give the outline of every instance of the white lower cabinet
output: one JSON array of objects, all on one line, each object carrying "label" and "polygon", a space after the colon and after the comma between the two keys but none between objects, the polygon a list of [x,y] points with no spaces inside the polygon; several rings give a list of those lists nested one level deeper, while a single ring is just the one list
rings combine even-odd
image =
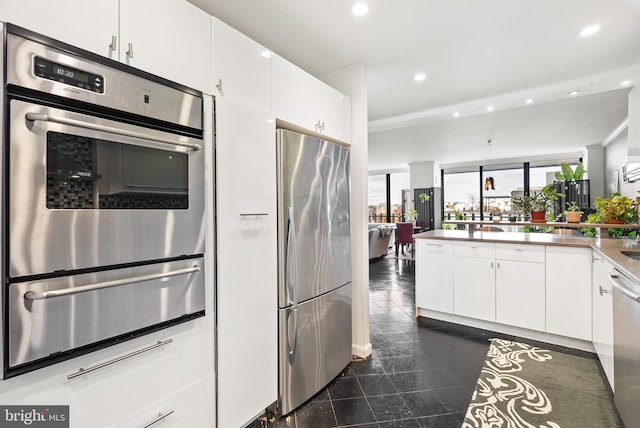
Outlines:
[{"label": "white lower cabinet", "polygon": [[540,331],[545,331],[545,246],[530,246],[526,248],[519,248],[513,245],[501,244],[496,244],[496,321],[500,323]]},{"label": "white lower cabinet", "polygon": [[212,374],[187,386],[115,424],[109,428],[140,428],[144,427],[155,428],[210,428],[214,426],[214,421],[212,408],[214,404],[213,388],[214,380]]},{"label": "white lower cabinet", "polygon": [[416,239],[416,306],[447,313],[453,313],[453,241]]},{"label": "white lower cabinet", "polygon": [[607,378],[612,389],[614,389],[613,340],[613,310],[612,287],[609,281],[609,272],[613,271],[613,266],[606,261],[599,255],[594,255],[593,260],[593,281],[592,294],[593,302],[592,325],[593,344]]},{"label": "white lower cabinet", "polygon": [[592,252],[591,248],[584,248],[561,246],[546,246],[546,253],[546,331],[558,335],[590,341],[592,340]]},{"label": "white lower cabinet", "polygon": [[[213,353],[211,324],[207,318],[200,318],[86,355],[0,382],[0,402],[6,405],[69,405],[71,428],[102,428],[112,426],[193,383],[212,376],[214,358]],[[212,420],[214,416],[212,404],[192,409],[200,421]],[[86,370],[99,365],[103,367],[71,379],[66,376],[78,372],[80,368]],[[213,383],[210,379],[211,386],[204,398],[213,404]],[[185,426],[206,428],[212,425],[196,424]],[[160,342],[165,344],[146,351],[144,350]],[[124,424],[123,426],[145,426]]]},{"label": "white lower cabinet", "polygon": [[495,244],[491,243],[477,242],[470,243],[468,242],[454,241],[453,274],[454,303],[453,314],[489,321],[495,321]]}]

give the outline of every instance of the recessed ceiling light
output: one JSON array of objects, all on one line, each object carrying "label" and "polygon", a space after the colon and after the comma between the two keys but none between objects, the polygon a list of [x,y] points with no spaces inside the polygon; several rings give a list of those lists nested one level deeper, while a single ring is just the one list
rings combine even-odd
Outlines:
[{"label": "recessed ceiling light", "polygon": [[579,93],[579,91],[575,90],[571,91],[568,94],[568,95],[573,96],[578,95]]},{"label": "recessed ceiling light", "polygon": [[414,80],[417,81],[424,81],[426,78],[427,77],[426,74],[422,73],[418,73],[414,75]]},{"label": "recessed ceiling light", "polygon": [[358,16],[362,16],[368,13],[369,9],[368,5],[366,3],[360,2],[358,3],[357,3],[352,7],[352,11],[353,15]]},{"label": "recessed ceiling light", "polygon": [[524,102],[527,104],[531,104],[533,103],[533,99],[531,98],[528,99]]},{"label": "recessed ceiling light", "polygon": [[629,80],[625,80],[620,83],[620,86],[627,86],[631,84],[631,81]]},{"label": "recessed ceiling light", "polygon": [[494,106],[490,105],[488,106],[487,107],[487,111],[491,112],[492,111],[494,110]]},{"label": "recessed ceiling light", "polygon": [[459,118],[460,114],[459,112],[455,112],[454,114],[453,112],[453,116],[457,118],[458,116]]},{"label": "recessed ceiling light", "polygon": [[265,58],[270,58],[271,56],[271,51],[265,49],[261,51],[261,56]]},{"label": "recessed ceiling light", "polygon": [[592,25],[585,28],[578,34],[583,37],[590,36],[596,33],[600,30],[600,26],[596,25]]}]

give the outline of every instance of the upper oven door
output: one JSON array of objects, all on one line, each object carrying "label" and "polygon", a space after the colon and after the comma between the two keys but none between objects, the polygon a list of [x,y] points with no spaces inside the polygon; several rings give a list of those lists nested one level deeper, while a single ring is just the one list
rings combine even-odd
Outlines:
[{"label": "upper oven door", "polygon": [[9,104],[10,124],[8,179],[8,235],[10,253],[9,276],[14,277],[174,257],[204,253],[204,155],[200,140],[12,99]]}]

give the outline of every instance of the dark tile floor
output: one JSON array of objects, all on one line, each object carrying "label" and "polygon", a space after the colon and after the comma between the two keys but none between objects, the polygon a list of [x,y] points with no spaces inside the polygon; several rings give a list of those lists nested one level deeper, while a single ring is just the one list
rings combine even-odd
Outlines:
[{"label": "dark tile floor", "polygon": [[414,261],[383,258],[370,263],[370,327],[373,355],[366,360],[354,361],[331,383],[310,400],[287,417],[268,423],[255,423],[250,427],[325,428],[341,427],[384,428],[417,427],[460,428],[488,348],[488,332],[471,329],[461,331],[450,329],[451,325],[421,318],[416,321],[414,297]]},{"label": "dark tile floor", "polygon": [[368,359],[354,361],[331,383],[293,413],[279,419],[262,417],[252,423],[248,428],[321,428],[352,427],[371,428],[434,427],[439,428],[460,427],[489,347],[489,339],[496,337],[523,342],[549,349],[594,358],[595,354],[516,337],[415,316],[415,266],[413,261],[390,256],[370,262],[370,332],[373,354]]}]

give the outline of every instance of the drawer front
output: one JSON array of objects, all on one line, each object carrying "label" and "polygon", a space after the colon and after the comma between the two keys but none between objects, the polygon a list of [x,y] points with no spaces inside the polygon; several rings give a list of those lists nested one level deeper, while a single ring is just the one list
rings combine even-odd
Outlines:
[{"label": "drawer front", "polygon": [[422,239],[416,239],[416,245],[422,253],[427,254],[436,254],[445,253],[452,254],[453,242],[451,241],[444,240]]},{"label": "drawer front", "polygon": [[522,245],[500,244],[496,244],[496,259],[505,260],[522,261],[526,262],[543,263],[545,262],[545,245]]},{"label": "drawer front", "polygon": [[132,415],[109,427],[112,428],[136,428],[140,427],[157,428],[209,428],[214,426],[214,401],[213,386],[214,382],[213,375],[210,375],[144,408]]},{"label": "drawer front", "polygon": [[493,243],[479,242],[471,242],[455,241],[454,246],[454,255],[456,256],[471,257],[476,258],[491,259],[495,259],[495,245],[497,245]]}]

